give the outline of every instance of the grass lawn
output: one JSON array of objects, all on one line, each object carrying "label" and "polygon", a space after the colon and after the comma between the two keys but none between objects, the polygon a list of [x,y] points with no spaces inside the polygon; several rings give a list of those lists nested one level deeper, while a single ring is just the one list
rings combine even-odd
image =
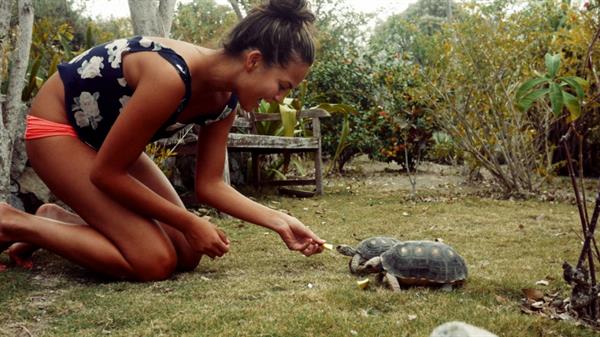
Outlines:
[{"label": "grass lawn", "polygon": [[[416,185],[421,200],[414,202],[407,199],[406,177],[397,173],[380,171],[375,174],[329,179],[323,198],[296,199],[269,194],[257,198],[268,206],[289,211],[331,243],[355,244],[361,239],[375,235],[387,235],[409,240],[441,238],[464,256],[469,268],[469,278],[463,288],[450,292],[420,288],[394,293],[373,283],[366,291],[355,286],[357,278],[348,272],[348,258],[330,251],[308,258],[288,250],[275,234],[257,226],[230,219],[213,219],[232,239],[231,252],[224,257],[216,260],[205,259],[195,272],[176,275],[168,281],[140,284],[102,280],[74,265],[44,251],[36,253],[32,272],[13,268],[0,274],[0,336],[355,336],[428,336],[437,325],[453,320],[460,320],[489,330],[501,336],[597,336],[592,330],[569,321],[555,321],[535,315],[527,315],[520,312],[521,289],[536,287],[548,293],[558,292],[568,297],[569,289],[562,279],[562,261],[576,262],[580,249],[580,226],[575,206],[567,202],[497,200],[479,197],[460,186],[438,182],[439,174]],[[549,286],[535,285],[541,279],[549,280]],[[6,262],[7,256],[1,255],[0,260]]]}]

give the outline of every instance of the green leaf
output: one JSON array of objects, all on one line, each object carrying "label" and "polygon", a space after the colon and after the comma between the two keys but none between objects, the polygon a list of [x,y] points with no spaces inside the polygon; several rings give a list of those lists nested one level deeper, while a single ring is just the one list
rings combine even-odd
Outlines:
[{"label": "green leaf", "polygon": [[590,86],[589,85],[588,81],[580,77],[576,76],[567,77],[567,78],[571,78],[579,84],[582,88],[586,89]]},{"label": "green leaf", "polygon": [[258,113],[267,113],[269,110],[271,106],[270,105],[267,101],[263,100],[261,100],[259,104],[259,106],[257,110]]},{"label": "green leaf", "polygon": [[531,92],[517,102],[517,107],[522,111],[528,111],[531,106],[531,105],[543,96],[549,93],[550,90],[547,88],[542,88],[544,89],[539,89]]},{"label": "green leaf", "polygon": [[567,92],[564,91],[562,92],[563,96],[564,103],[570,113],[568,120],[570,122],[577,120],[581,115],[581,109],[580,100],[576,97]]},{"label": "green leaf", "polygon": [[560,86],[556,83],[551,83],[550,88],[550,98],[552,110],[555,115],[558,116],[561,114],[564,105],[563,98],[563,92]]},{"label": "green leaf", "polygon": [[545,56],[545,62],[547,73],[549,78],[553,78],[555,77],[560,65],[560,54],[556,54],[552,55],[548,53]]},{"label": "green leaf", "polygon": [[575,91],[575,92],[580,99],[586,94],[583,90],[583,88],[575,78],[577,76],[570,76],[568,77],[561,77],[560,79],[564,82],[571,86]]},{"label": "green leaf", "polygon": [[338,160],[342,152],[347,145],[346,139],[350,133],[350,122],[348,116],[348,114],[344,114],[344,118],[342,126],[342,130],[339,138],[339,142],[336,148],[335,153],[333,157],[330,161],[328,168],[326,170],[326,174],[330,174],[335,164]]},{"label": "green leaf", "polygon": [[283,130],[283,135],[287,137],[294,137],[294,131],[297,121],[296,114],[296,110],[284,104],[279,104],[279,109],[282,120]]},{"label": "green leaf", "polygon": [[545,78],[543,77],[539,77],[537,78],[531,79],[522,84],[517,90],[516,93],[516,97],[517,101],[519,101],[533,88],[539,85],[539,84],[549,81]]}]

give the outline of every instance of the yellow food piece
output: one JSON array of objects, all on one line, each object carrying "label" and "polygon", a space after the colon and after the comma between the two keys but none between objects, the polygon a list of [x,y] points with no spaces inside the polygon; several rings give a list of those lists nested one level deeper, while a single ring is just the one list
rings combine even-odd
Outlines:
[{"label": "yellow food piece", "polygon": [[370,280],[368,279],[369,278],[365,279],[357,281],[357,286],[361,289],[367,289],[369,285]]},{"label": "yellow food piece", "polygon": [[329,250],[333,250],[333,245],[328,243],[324,243],[323,246],[324,248]]}]

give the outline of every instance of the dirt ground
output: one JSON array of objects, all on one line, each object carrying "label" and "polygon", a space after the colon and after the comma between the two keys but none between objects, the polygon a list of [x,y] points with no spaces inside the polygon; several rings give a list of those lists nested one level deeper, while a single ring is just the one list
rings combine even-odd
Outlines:
[{"label": "dirt ground", "polygon": [[[416,174],[412,171],[410,175],[400,165],[393,163],[387,163],[370,160],[367,156],[361,156],[356,158],[346,165],[342,177],[341,184],[348,180],[363,184],[367,187],[379,189],[382,191],[392,191],[399,190],[410,191],[414,182],[416,191],[446,189],[454,191],[464,189],[468,189],[469,185],[466,179],[466,175],[461,173],[462,167],[444,165],[428,162],[421,163],[418,167]],[[340,184],[339,174],[336,174],[336,179],[325,179],[325,185]]]}]

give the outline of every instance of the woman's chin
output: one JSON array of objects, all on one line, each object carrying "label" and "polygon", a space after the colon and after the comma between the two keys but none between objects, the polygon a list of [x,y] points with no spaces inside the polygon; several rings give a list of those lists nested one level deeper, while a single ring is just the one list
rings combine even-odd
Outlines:
[{"label": "woman's chin", "polygon": [[249,103],[251,104],[240,102],[240,105],[244,111],[256,111],[259,105],[259,103],[257,102]]}]

